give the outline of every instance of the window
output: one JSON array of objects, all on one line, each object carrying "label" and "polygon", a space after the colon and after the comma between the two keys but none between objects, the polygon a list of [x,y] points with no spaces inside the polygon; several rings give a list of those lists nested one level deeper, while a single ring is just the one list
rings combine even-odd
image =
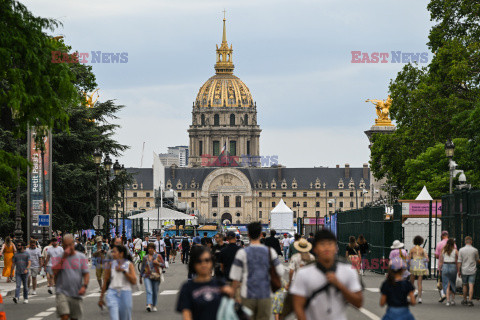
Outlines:
[{"label": "window", "polygon": [[320,207],[320,202],[318,200],[316,203],[316,207]]},{"label": "window", "polygon": [[238,217],[240,217],[241,213],[240,215],[240,212],[237,212],[236,215]]},{"label": "window", "polygon": [[235,201],[236,208],[237,207],[241,207],[241,196],[236,196]]},{"label": "window", "polygon": [[218,141],[213,141],[213,156],[219,156],[220,152],[220,142]]},{"label": "window", "polygon": [[330,214],[334,213],[332,212],[334,211],[329,211]]},{"label": "window", "polygon": [[354,197],[354,192],[350,192],[350,197]]},{"label": "window", "polygon": [[350,207],[353,208],[354,206],[354,202],[350,202]]},{"label": "window", "polygon": [[343,197],[343,192],[340,192],[339,195],[339,197]]},{"label": "window", "polygon": [[307,197],[307,192],[303,192],[303,197]]},{"label": "window", "polygon": [[230,154],[232,156],[236,156],[237,152],[236,154],[236,141],[230,141],[229,155]]},{"label": "window", "polygon": [[146,207],[150,207],[150,202],[146,202]]},{"label": "window", "polygon": [[333,207],[333,204],[332,203],[328,203],[329,207]]},{"label": "window", "polygon": [[224,207],[229,207],[229,196],[224,196]]},{"label": "window", "polygon": [[361,207],[364,207],[364,203],[363,200],[360,204]]},{"label": "window", "polygon": [[199,154],[200,156],[203,155],[203,141],[199,141]]},{"label": "window", "polygon": [[262,211],[259,211],[259,217],[261,220],[262,216]]},{"label": "window", "polygon": [[133,207],[136,208],[137,208],[137,202],[133,202]]},{"label": "window", "polygon": [[201,125],[204,126],[205,126],[205,116],[203,113],[201,116]]},{"label": "window", "polygon": [[194,202],[191,202],[191,208],[194,208],[195,206]]},{"label": "window", "polygon": [[147,192],[146,195],[146,197],[150,197],[150,192]]},{"label": "window", "polygon": [[214,208],[218,207],[218,196],[212,196],[212,207],[214,207]]},{"label": "window", "polygon": [[195,197],[195,195],[193,191],[191,194],[191,197]]},{"label": "window", "polygon": [[219,116],[220,115],[216,114],[214,116],[214,126],[218,126],[220,125],[219,123],[220,121]]},{"label": "window", "polygon": [[297,205],[297,203],[295,202],[293,202],[293,207],[296,207]]},{"label": "window", "polygon": [[303,211],[303,217],[307,217],[307,211]]},{"label": "window", "polygon": [[320,197],[320,193],[318,192],[316,192],[316,197]]},{"label": "window", "polygon": [[343,208],[343,201],[340,201],[339,203],[339,207],[342,208]]},{"label": "window", "polygon": [[262,197],[262,192],[259,192],[259,197]]},{"label": "window", "polygon": [[329,192],[329,197],[332,197],[333,195],[333,193],[331,192]]},{"label": "window", "polygon": [[137,197],[137,192],[134,192],[133,195],[133,197]]},{"label": "window", "polygon": [[282,197],[286,197],[286,192],[282,192]]},{"label": "window", "polygon": [[133,189],[137,189],[138,187],[138,185],[137,184],[133,184],[132,188],[133,186]]},{"label": "window", "polygon": [[250,153],[250,142],[248,139],[247,144],[247,154],[249,157]]},{"label": "window", "polygon": [[275,197],[276,195],[276,193],[274,192],[272,192],[272,197]]},{"label": "window", "polygon": [[275,202],[273,200],[272,205],[272,207],[275,207]]},{"label": "window", "polygon": [[238,221],[237,219],[236,224],[240,224],[241,223],[239,219]]},{"label": "window", "polygon": [[262,205],[262,202],[259,202],[259,206],[261,209]]},{"label": "window", "polygon": [[307,202],[303,202],[303,207],[307,207]]},{"label": "window", "polygon": [[178,192],[178,196],[179,198],[182,197],[182,193],[180,192]]},{"label": "window", "polygon": [[235,126],[235,116],[234,114],[230,114],[230,126]]},{"label": "window", "polygon": [[294,218],[296,218],[297,217],[297,213],[295,211],[294,213]]},{"label": "window", "polygon": [[321,212],[317,211],[315,213],[317,218],[318,216],[319,218],[320,213]]},{"label": "window", "polygon": [[291,196],[296,197],[297,196],[295,191],[294,193],[293,191],[293,195]]},{"label": "window", "polygon": [[217,213],[213,213],[213,217],[216,217],[217,215]]},{"label": "window", "polygon": [[244,117],[244,124],[247,125],[248,125],[248,114],[245,114]]}]

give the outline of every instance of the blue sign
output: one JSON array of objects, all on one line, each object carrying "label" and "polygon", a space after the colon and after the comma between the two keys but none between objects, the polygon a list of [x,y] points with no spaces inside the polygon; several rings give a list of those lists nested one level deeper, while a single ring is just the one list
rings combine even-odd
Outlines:
[{"label": "blue sign", "polygon": [[50,224],[50,215],[38,215],[38,226],[44,227],[48,227]]}]

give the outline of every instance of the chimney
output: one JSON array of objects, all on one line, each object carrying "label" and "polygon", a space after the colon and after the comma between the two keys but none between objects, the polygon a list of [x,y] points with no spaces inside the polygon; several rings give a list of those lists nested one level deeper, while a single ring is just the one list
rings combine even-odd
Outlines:
[{"label": "chimney", "polygon": [[345,178],[348,178],[346,179],[350,178],[350,168],[349,164],[345,164]]},{"label": "chimney", "polygon": [[282,166],[278,165],[277,168],[277,179],[278,183],[281,183],[282,179]]},{"label": "chimney", "polygon": [[363,179],[365,180],[369,179],[369,171],[368,164],[363,164]]},{"label": "chimney", "polygon": [[337,163],[336,168],[340,168],[340,164],[339,166]]},{"label": "chimney", "polygon": [[173,164],[171,167],[171,175],[172,181],[175,180],[175,167]]}]

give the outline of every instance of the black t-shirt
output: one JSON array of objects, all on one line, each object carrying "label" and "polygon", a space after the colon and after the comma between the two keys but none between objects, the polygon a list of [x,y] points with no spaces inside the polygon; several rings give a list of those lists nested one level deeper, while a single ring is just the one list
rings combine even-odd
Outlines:
[{"label": "black t-shirt", "polygon": [[181,312],[186,309],[191,311],[193,320],[216,320],[217,313],[220,303],[222,295],[220,289],[226,284],[222,281],[214,278],[210,281],[205,283],[200,283],[193,281],[188,281],[182,285],[177,303],[177,311]]},{"label": "black t-shirt", "polygon": [[213,245],[212,239],[207,237],[203,237],[202,239],[201,237],[201,245],[206,246],[207,246],[208,242],[209,243]]},{"label": "black t-shirt", "polygon": [[226,247],[226,243],[224,243],[221,245],[220,246],[218,243],[212,247],[212,251],[214,259],[214,268],[215,276],[218,278],[224,277],[224,276],[221,270],[220,263],[220,256],[221,250],[225,248]]},{"label": "black t-shirt", "polygon": [[181,244],[182,246],[182,250],[190,249],[190,241],[189,243],[188,239],[183,239]]},{"label": "black t-shirt", "polygon": [[385,280],[382,285],[380,290],[382,294],[387,295],[387,302],[388,306],[393,307],[404,307],[408,306],[407,298],[410,292],[415,290],[413,286],[410,281],[405,280],[397,281],[394,286],[387,280]]},{"label": "black t-shirt", "polygon": [[234,243],[229,243],[226,247],[221,250],[219,257],[219,262],[223,264],[224,266],[225,277],[230,280],[229,273],[230,275],[230,270],[234,260],[236,254],[238,250],[242,249]]},{"label": "black t-shirt", "polygon": [[165,245],[165,247],[170,249],[172,245],[171,240],[170,238],[166,238],[164,239]]},{"label": "black t-shirt", "polygon": [[362,244],[359,244],[359,248],[360,252],[362,255],[366,254],[369,250],[369,246],[367,242],[366,242]]},{"label": "black t-shirt", "polygon": [[347,244],[346,251],[348,252],[348,256],[353,255],[358,255],[359,253],[359,247],[357,246],[354,248],[352,248],[348,245]]}]

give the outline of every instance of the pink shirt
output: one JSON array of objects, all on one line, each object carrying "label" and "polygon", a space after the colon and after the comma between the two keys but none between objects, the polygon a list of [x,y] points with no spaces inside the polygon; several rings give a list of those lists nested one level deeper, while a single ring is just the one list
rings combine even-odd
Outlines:
[{"label": "pink shirt", "polygon": [[[448,240],[449,239],[444,239],[438,243],[435,252],[435,256],[436,256],[438,260],[440,256],[442,251],[446,244]],[[457,247],[455,244],[455,249],[457,249]]]}]

